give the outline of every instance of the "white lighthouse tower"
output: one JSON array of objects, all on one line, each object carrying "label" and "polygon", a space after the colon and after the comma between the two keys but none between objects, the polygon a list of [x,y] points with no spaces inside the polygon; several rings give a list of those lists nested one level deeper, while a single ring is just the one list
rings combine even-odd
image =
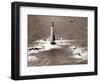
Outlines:
[{"label": "white lighthouse tower", "polygon": [[55,40],[54,29],[53,30],[54,26],[54,23],[52,22],[51,28],[50,41],[51,44],[54,45],[56,44]]}]

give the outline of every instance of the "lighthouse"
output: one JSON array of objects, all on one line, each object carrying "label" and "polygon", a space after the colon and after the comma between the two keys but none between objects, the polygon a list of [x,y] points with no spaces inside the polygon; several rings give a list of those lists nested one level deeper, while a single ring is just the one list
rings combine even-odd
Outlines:
[{"label": "lighthouse", "polygon": [[54,27],[54,22],[52,22],[51,28],[50,41],[51,44],[54,45],[56,44],[55,40]]}]

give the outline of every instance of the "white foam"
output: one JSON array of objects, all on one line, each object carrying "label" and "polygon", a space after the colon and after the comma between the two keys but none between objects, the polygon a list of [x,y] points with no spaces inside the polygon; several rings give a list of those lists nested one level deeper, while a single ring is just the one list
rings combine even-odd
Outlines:
[{"label": "white foam", "polygon": [[49,38],[47,41],[44,41],[42,38],[41,40],[37,40],[34,42],[38,44],[33,46],[34,47],[29,47],[28,49],[34,48],[38,48],[38,50],[33,50],[33,49],[28,52],[28,54],[34,53],[38,53],[42,51],[47,51],[53,49],[57,49],[62,48],[63,45],[71,45],[70,42],[71,41],[73,40],[55,40],[56,44],[54,45],[50,44]]},{"label": "white foam", "polygon": [[[78,47],[75,49],[74,50],[75,46],[70,46],[71,52],[72,50],[73,56],[71,57],[77,58],[81,58],[82,60],[86,60],[88,56],[88,54],[86,50],[84,48]],[[77,53],[81,54],[79,55],[75,54]]]},{"label": "white foam", "polygon": [[28,61],[33,61],[31,62],[38,61],[38,58],[35,56],[28,56]]}]

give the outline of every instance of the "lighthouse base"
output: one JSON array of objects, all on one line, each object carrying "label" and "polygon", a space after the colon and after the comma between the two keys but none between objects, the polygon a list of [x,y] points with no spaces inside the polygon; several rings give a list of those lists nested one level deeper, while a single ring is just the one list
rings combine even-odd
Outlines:
[{"label": "lighthouse base", "polygon": [[50,43],[53,45],[57,44],[53,41]]}]

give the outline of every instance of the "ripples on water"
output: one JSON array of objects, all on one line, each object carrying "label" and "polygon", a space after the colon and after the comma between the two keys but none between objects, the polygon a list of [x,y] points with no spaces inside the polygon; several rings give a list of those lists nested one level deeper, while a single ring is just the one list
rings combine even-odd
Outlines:
[{"label": "ripples on water", "polygon": [[73,65],[78,64],[87,64],[87,56],[88,58],[87,49],[87,43],[86,45],[87,41],[85,40],[56,40],[56,44],[55,45],[51,45],[50,42],[51,41],[36,40],[38,41],[35,41],[31,47],[28,47],[28,66],[41,66],[56,65],[70,65],[75,64]]}]

